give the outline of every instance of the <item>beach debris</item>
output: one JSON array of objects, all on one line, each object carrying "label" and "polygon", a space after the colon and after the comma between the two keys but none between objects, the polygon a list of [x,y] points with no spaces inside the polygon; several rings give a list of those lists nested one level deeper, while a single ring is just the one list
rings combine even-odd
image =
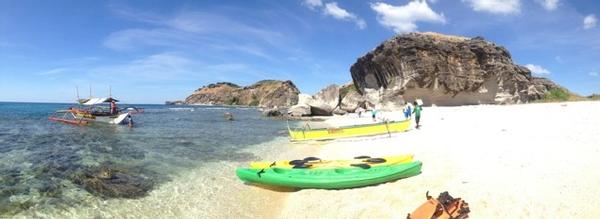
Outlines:
[{"label": "beach debris", "polygon": [[460,198],[453,198],[447,191],[441,193],[436,200],[431,195],[430,197],[428,191],[426,194],[427,201],[420,206],[414,211],[412,213],[408,214],[407,219],[463,219],[468,218],[468,214],[470,210],[467,202],[466,202]]}]

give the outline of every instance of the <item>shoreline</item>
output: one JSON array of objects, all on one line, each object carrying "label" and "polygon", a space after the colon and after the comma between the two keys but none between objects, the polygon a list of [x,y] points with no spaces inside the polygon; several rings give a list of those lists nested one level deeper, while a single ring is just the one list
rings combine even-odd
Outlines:
[{"label": "shoreline", "polygon": [[[434,197],[447,190],[453,197],[461,197],[470,204],[472,218],[517,217],[546,217],[548,210],[553,209],[553,217],[593,217],[600,212],[593,204],[593,198],[600,195],[595,185],[600,184],[600,173],[593,168],[600,166],[598,142],[600,142],[600,115],[600,102],[577,101],[571,102],[507,105],[481,105],[450,107],[423,107],[422,129],[415,129],[413,123],[409,131],[386,136],[341,139],[328,142],[314,154],[324,159],[345,159],[359,155],[379,156],[410,153],[424,163],[422,175],[387,183],[361,188],[341,190],[301,190],[287,195],[279,218],[296,216],[330,218],[360,218],[367,217],[404,218],[424,201],[427,190]],[[332,126],[341,126],[347,124],[347,116],[330,117],[325,122]]]}]

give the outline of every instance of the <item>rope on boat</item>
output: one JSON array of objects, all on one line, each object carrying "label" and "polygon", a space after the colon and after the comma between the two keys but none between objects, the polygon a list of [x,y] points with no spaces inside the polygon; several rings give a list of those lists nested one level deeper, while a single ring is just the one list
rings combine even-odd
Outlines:
[{"label": "rope on boat", "polygon": [[389,138],[391,138],[391,134],[388,126],[388,120],[386,120],[388,119],[384,120],[386,128]]}]

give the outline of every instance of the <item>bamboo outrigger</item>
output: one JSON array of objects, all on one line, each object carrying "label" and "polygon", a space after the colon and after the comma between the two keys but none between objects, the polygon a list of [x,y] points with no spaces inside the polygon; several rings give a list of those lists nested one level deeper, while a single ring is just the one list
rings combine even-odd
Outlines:
[{"label": "bamboo outrigger", "polygon": [[309,129],[311,128],[296,129],[292,130],[288,125],[288,130],[291,141],[322,140],[327,140],[332,139],[354,137],[368,136],[386,134],[391,135],[391,133],[400,132],[404,132],[409,128],[411,119],[400,121],[387,121],[379,123],[362,125],[344,126],[336,128],[329,128]]}]

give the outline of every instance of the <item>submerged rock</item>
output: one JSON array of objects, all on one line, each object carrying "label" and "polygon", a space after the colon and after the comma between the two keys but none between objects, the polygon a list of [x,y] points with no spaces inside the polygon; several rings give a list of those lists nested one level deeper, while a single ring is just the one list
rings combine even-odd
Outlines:
[{"label": "submerged rock", "polygon": [[154,183],[152,179],[130,169],[122,167],[118,167],[112,164],[105,163],[97,167],[91,167],[80,172],[72,176],[72,181],[76,184],[83,186],[85,190],[95,195],[107,198],[137,198],[145,196],[153,187]]},{"label": "submerged rock", "polygon": [[[503,47],[487,41],[480,37],[470,38],[444,35],[435,33],[410,33],[397,36],[384,42],[373,50],[357,60],[350,69],[353,81],[361,94],[367,94],[368,88],[377,91],[381,102],[376,104],[390,104],[382,108],[394,108],[406,101],[412,101],[417,98],[422,99],[425,105],[502,104],[523,103],[541,98],[546,91],[557,86],[549,80],[532,77],[530,70],[522,66],[514,64],[508,51]],[[393,100],[397,102],[388,103]]]}]

